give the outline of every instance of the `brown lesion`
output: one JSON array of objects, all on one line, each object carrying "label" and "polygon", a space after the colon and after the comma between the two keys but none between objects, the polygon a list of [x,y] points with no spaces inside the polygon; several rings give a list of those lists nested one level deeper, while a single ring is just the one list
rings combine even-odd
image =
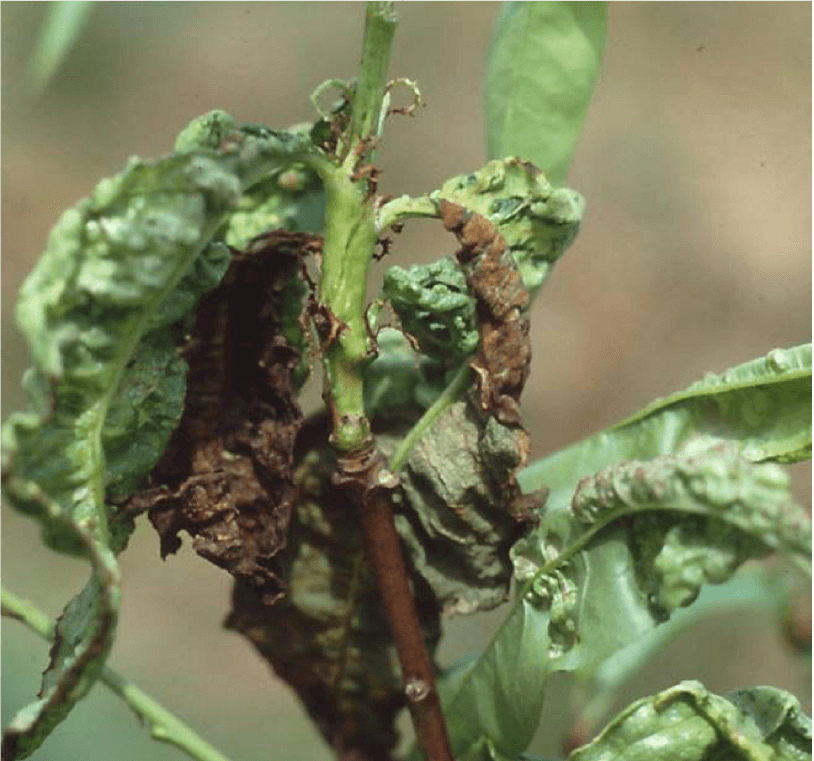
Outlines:
[{"label": "brown lesion", "polygon": [[476,315],[480,337],[477,354],[470,364],[478,381],[478,405],[482,413],[493,416],[498,422],[514,431],[519,463],[505,484],[508,510],[518,518],[528,519],[534,507],[539,507],[539,497],[523,496],[515,475],[527,463],[529,452],[529,438],[521,420],[519,400],[530,371],[531,355],[528,312],[530,296],[507,248],[506,241],[492,222],[482,215],[469,211],[459,204],[442,199],[438,207],[444,227],[455,234],[461,245],[455,256],[464,271],[470,291],[476,301]]},{"label": "brown lesion", "polygon": [[[225,625],[248,638],[278,675],[294,689],[340,761],[391,761],[397,740],[395,718],[406,702],[400,670],[375,576],[365,549],[365,538],[357,509],[380,462],[374,450],[340,459],[328,444],[330,416],[323,414],[307,421],[300,430],[297,448],[296,481],[300,492],[289,530],[289,540],[280,570],[290,592],[273,606],[263,605],[257,592],[239,579],[234,586],[232,610]],[[432,653],[440,636],[437,603],[425,585],[415,584],[421,635]]]},{"label": "brown lesion", "polygon": [[180,530],[191,534],[195,551],[250,586],[268,604],[281,597],[285,586],[280,578],[278,553],[284,546],[297,490],[293,475],[295,441],[303,420],[292,377],[302,358],[302,347],[292,345],[283,334],[282,314],[287,291],[293,279],[303,277],[304,256],[319,250],[321,238],[309,234],[275,231],[256,238],[244,252],[237,251],[221,285],[200,300],[190,337],[181,351],[189,366],[185,412],[170,444],[151,475],[149,490],[130,497],[121,512],[129,515],[146,510],[160,536],[162,557],[181,547]]},{"label": "brown lesion", "polygon": [[469,212],[458,204],[444,200],[438,205],[445,228],[455,233],[462,245],[456,256],[465,273],[469,287],[476,300],[476,314],[481,338],[477,355],[470,365],[478,376],[481,408],[507,426],[520,426],[519,398],[529,374],[531,357],[527,311],[530,297],[507,251],[506,242],[491,222],[481,215]]}]

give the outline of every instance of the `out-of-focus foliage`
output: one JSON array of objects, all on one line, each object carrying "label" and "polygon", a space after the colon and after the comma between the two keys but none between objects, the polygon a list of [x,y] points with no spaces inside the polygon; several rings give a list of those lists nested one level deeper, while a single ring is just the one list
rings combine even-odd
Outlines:
[{"label": "out-of-focus foliage", "polygon": [[487,153],[492,158],[518,156],[537,165],[554,185],[561,185],[565,180],[596,82],[605,41],[607,7],[605,2],[505,2],[501,11],[493,37],[486,78]]},{"label": "out-of-focus foliage", "polygon": [[48,3],[48,10],[29,62],[29,77],[33,88],[37,91],[45,89],[56,72],[67,57],[86,25],[94,3],[90,0],[60,0]]}]

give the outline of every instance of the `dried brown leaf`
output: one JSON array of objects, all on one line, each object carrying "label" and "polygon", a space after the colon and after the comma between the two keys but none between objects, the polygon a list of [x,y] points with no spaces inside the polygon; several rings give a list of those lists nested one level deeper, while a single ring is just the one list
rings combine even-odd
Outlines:
[{"label": "dried brown leaf", "polygon": [[319,249],[320,237],[277,230],[255,239],[246,252],[237,252],[221,285],[199,301],[194,327],[182,352],[190,366],[184,415],[165,453],[151,475],[151,489],[128,500],[125,513],[149,511],[149,518],[160,535],[162,557],[177,550],[182,545],[178,533],[183,530],[191,534],[195,551],[255,590],[267,605],[280,597],[285,587],[279,576],[278,554],[284,546],[296,493],[293,473],[295,440],[303,420],[293,379],[304,352],[284,335],[293,307],[304,313],[304,299],[292,300],[292,286],[295,295],[304,293],[302,268],[305,254]]}]

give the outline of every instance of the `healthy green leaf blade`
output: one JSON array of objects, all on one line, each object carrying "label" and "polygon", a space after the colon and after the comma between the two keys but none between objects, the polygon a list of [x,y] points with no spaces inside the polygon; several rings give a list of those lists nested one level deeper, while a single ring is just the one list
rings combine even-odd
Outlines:
[{"label": "healthy green leaf blade", "polygon": [[803,565],[811,561],[810,527],[803,512],[790,500],[787,474],[776,464],[751,464],[731,445],[693,453],[659,457],[649,462],[624,462],[583,480],[572,503],[556,504],[542,514],[541,526],[515,545],[512,552],[519,592],[508,618],[482,656],[457,679],[458,688],[444,705],[455,753],[467,758],[487,760],[493,752],[500,757],[516,758],[528,745],[538,725],[546,680],[553,671],[589,671],[666,620],[677,608],[691,604],[704,584],[726,582],[744,561],[783,548]]},{"label": "healthy green leaf blade", "polygon": [[812,746],[811,720],[803,712],[797,699],[784,691],[769,687],[757,687],[736,691],[723,698],[709,692],[697,681],[685,681],[658,694],[635,702],[618,715],[594,741],[576,750],[568,757],[568,761],[664,761],[705,761],[711,758],[724,758],[734,761],[800,761],[811,758]]},{"label": "healthy green leaf blade", "polygon": [[562,184],[566,177],[597,78],[605,40],[607,8],[605,2],[505,2],[498,19],[489,58],[486,80],[487,153],[490,158],[517,156],[538,166],[555,186]]},{"label": "healthy green leaf blade", "polygon": [[642,459],[680,451],[691,442],[738,441],[744,456],[753,461],[795,462],[810,457],[812,437],[811,418],[811,343],[792,348],[773,350],[764,357],[737,366],[720,375],[709,374],[683,391],[655,401],[638,413],[613,427],[566,448],[527,467],[518,477],[522,487],[529,492],[547,485],[551,491],[549,504],[567,501],[580,478],[612,463],[628,459]]}]

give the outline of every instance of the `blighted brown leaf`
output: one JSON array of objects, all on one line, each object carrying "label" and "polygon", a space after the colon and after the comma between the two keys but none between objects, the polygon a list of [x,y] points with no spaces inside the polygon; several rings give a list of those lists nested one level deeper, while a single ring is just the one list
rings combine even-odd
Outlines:
[{"label": "blighted brown leaf", "polygon": [[[295,477],[301,492],[290,525],[282,575],[288,593],[273,606],[263,604],[257,592],[241,579],[235,583],[232,611],[226,625],[248,637],[281,678],[293,687],[341,761],[387,761],[396,743],[395,716],[405,703],[401,674],[375,578],[366,558],[363,534],[351,493],[332,482],[337,459],[328,445],[328,422],[324,416],[303,430],[300,446],[305,455]],[[414,586],[416,601],[429,651],[433,652],[439,638],[438,607],[433,595],[419,579]]]},{"label": "blighted brown leaf", "polygon": [[174,552],[181,546],[180,530],[191,534],[195,551],[254,589],[267,604],[281,596],[284,586],[279,576],[277,556],[285,542],[296,490],[293,478],[294,444],[304,417],[297,402],[294,378],[302,361],[304,345],[297,344],[292,324],[304,313],[307,287],[302,263],[306,253],[319,249],[320,237],[277,231],[256,238],[246,252],[237,252],[220,286],[200,300],[193,329],[183,351],[189,367],[184,416],[161,460],[150,476],[153,488],[128,500],[124,514],[149,509],[149,518],[160,535],[162,557]]},{"label": "blighted brown leaf", "polygon": [[517,269],[507,252],[506,242],[493,224],[480,214],[468,212],[458,204],[443,200],[438,206],[445,228],[455,233],[462,245],[456,256],[466,275],[469,287],[476,300],[476,314],[481,338],[476,357],[470,365],[478,375],[481,408],[493,415],[504,425],[521,426],[518,400],[529,374],[531,355],[528,318],[526,312],[530,298]]}]

